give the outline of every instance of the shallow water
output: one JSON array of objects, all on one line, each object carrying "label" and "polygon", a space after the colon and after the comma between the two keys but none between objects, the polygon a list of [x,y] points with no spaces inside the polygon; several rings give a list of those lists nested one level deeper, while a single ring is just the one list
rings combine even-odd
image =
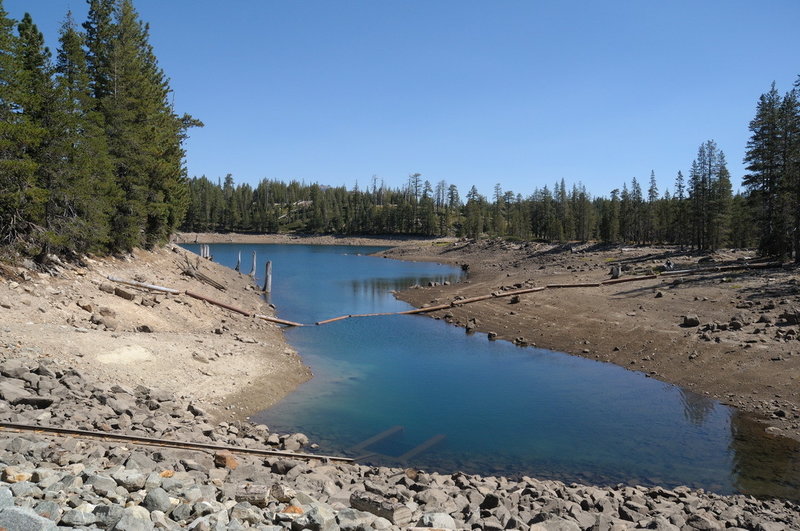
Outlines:
[{"label": "shallow water", "polygon": [[[504,341],[492,341],[427,317],[406,315],[348,319],[321,326],[287,329],[286,337],[312,369],[315,377],[277,405],[252,417],[278,431],[303,431],[326,452],[358,456],[371,454],[366,463],[412,466],[423,469],[488,474],[523,475],[602,484],[687,485],[723,493],[742,492],[800,499],[800,451],[795,443],[766,436],[762,427],[731,409],[706,398],[613,365],[535,348],[521,348]],[[265,260],[273,261],[273,292],[270,297],[282,319],[310,323],[346,314],[400,311],[411,308],[393,297],[391,290],[434,281],[459,280],[460,270],[437,264],[404,262],[364,256],[377,249],[337,246],[256,245],[211,245],[216,262],[233,267],[240,249],[243,263],[251,264],[251,250],[258,251],[258,272],[263,272]],[[403,427],[380,441],[366,446],[359,443],[395,427]]]}]

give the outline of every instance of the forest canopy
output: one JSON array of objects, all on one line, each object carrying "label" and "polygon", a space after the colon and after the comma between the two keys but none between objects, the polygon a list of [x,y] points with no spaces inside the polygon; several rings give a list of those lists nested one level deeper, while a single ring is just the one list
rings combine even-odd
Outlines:
[{"label": "forest canopy", "polygon": [[79,26],[68,12],[61,27],[58,48],[54,55],[28,13],[19,22],[9,18],[0,0],[0,247],[45,261],[52,254],[114,253],[160,244],[179,228],[187,231],[294,232],[348,234],[497,237],[554,241],[601,241],[615,243],[668,243],[704,250],[756,246],[762,254],[800,259],[800,111],[799,84],[782,95],[774,85],[758,99],[745,158],[747,170],[741,191],[734,193],[724,153],[712,139],[701,143],[687,172],[668,177],[669,184],[660,188],[652,171],[646,183],[634,178],[609,191],[608,196],[592,196],[581,183],[531,184],[531,189],[516,193],[497,184],[490,198],[480,194],[474,185],[464,193],[442,179],[435,182],[413,172],[403,186],[392,188],[375,178],[363,189],[262,179],[256,186],[235,183],[231,175],[215,181],[204,177],[187,178],[183,145],[189,129],[203,124],[189,115],[176,115],[171,102],[169,83],[149,43],[149,26],[140,20],[131,0],[88,0],[88,18]]},{"label": "forest canopy", "polygon": [[131,0],[89,0],[88,18],[80,28],[68,13],[60,29],[59,47],[54,56],[28,13],[19,23],[9,18],[0,0],[0,244],[43,260],[50,254],[127,251],[136,247],[148,247],[168,239],[184,217],[188,203],[183,144],[188,127],[202,125],[190,116],[177,116],[170,103],[168,82],[149,43],[149,28],[139,18]]}]

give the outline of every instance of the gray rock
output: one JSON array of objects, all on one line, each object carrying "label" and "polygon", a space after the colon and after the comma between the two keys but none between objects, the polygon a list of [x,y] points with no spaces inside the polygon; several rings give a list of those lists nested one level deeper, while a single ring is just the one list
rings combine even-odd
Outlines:
[{"label": "gray rock", "polygon": [[793,307],[788,309],[781,313],[779,317],[789,325],[795,325],[800,324],[800,309]]},{"label": "gray rock", "polygon": [[99,505],[94,508],[93,513],[97,517],[96,524],[105,529],[112,529],[122,517],[124,512],[124,507],[117,505]]},{"label": "gray rock", "polygon": [[181,503],[175,507],[172,511],[171,515],[173,519],[179,522],[186,520],[192,516],[193,508],[192,504],[188,503]]},{"label": "gray rock", "polygon": [[[120,287],[114,287],[114,294],[122,298],[127,300],[132,301],[136,298],[136,294],[133,292],[127,290]],[[101,287],[102,290],[102,284]]]},{"label": "gray rock", "polygon": [[107,497],[110,494],[116,492],[117,483],[112,477],[97,475],[90,475],[85,480],[85,484],[91,486],[95,492],[101,496]]},{"label": "gray rock", "polygon": [[8,487],[2,486],[0,489],[0,509],[7,507],[10,507],[14,505],[13,494]]},{"label": "gray rock", "polygon": [[61,519],[61,524],[73,527],[88,526],[95,524],[98,518],[92,513],[83,511],[76,509],[65,511]]},{"label": "gray rock", "polygon": [[544,521],[534,524],[530,527],[530,531],[581,531],[580,526],[574,522],[557,516],[554,516]]},{"label": "gray rock", "polygon": [[58,522],[61,518],[63,511],[57,502],[49,500],[38,502],[33,509],[37,514],[54,522]]},{"label": "gray rock", "polygon": [[295,519],[292,525],[292,530],[300,531],[304,529],[308,529],[312,531],[337,531],[339,527],[336,522],[336,515],[331,509],[320,504],[315,506],[309,511]]},{"label": "gray rock", "polygon": [[150,518],[150,513],[144,507],[138,506],[131,506],[125,508],[120,519],[112,529],[116,531],[146,531],[153,530],[155,527]]},{"label": "gray rock", "polygon": [[411,523],[413,516],[411,510],[404,505],[386,500],[374,494],[361,491],[355,491],[350,498],[350,505],[355,509],[368,512],[385,519],[398,526],[405,526]]},{"label": "gray rock", "polygon": [[156,511],[161,511],[166,513],[173,508],[169,496],[165,490],[159,487],[154,489],[147,493],[141,505],[151,512]]},{"label": "gray rock", "polygon": [[444,529],[457,529],[458,527],[454,519],[448,513],[434,512],[428,512],[423,515],[418,524],[418,526],[422,527]]},{"label": "gray rock", "polygon": [[414,500],[425,505],[427,510],[433,513],[435,509],[445,508],[446,505],[450,500],[449,496],[443,491],[439,489],[435,489],[431,488],[420,492],[414,496]]},{"label": "gray rock", "polygon": [[700,325],[699,317],[695,314],[685,314],[683,318],[682,326],[687,327],[696,327]]},{"label": "gray rock", "polygon": [[24,388],[25,382],[21,380],[9,378],[4,378],[0,383],[0,398],[14,405],[19,400],[25,398],[29,398],[33,395]]},{"label": "gray rock", "polygon": [[125,463],[125,468],[129,468],[143,472],[152,472],[158,468],[158,463],[157,463],[141,452],[131,452],[131,455]]},{"label": "gray rock", "polygon": [[40,516],[30,509],[19,507],[5,507],[0,512],[0,528],[4,528],[15,531],[47,531],[56,529],[56,525],[52,520]]},{"label": "gray rock", "polygon": [[725,525],[720,523],[714,518],[709,515],[705,515],[699,513],[695,513],[688,516],[686,524],[689,528],[698,530],[699,531],[707,531],[724,529]]},{"label": "gray rock", "polygon": [[261,510],[247,502],[240,502],[230,509],[230,518],[253,525],[257,524],[264,521],[264,516]]},{"label": "gray rock", "polygon": [[112,475],[117,484],[123,487],[130,492],[142,489],[145,486],[146,476],[140,472],[134,470],[124,469]]},{"label": "gray rock", "polygon": [[346,508],[339,511],[337,515],[337,521],[342,531],[364,531],[372,528],[370,524],[376,520],[376,516],[370,513],[350,508]]}]

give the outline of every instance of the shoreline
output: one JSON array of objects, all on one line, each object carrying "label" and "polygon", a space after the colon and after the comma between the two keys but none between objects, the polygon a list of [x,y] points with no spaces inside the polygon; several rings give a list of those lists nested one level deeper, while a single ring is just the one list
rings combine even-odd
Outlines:
[{"label": "shoreline", "polygon": [[[250,319],[204,302],[126,288],[108,291],[107,274],[183,290],[189,289],[240,308],[275,315],[246,276],[189,255],[203,273],[227,285],[224,293],[180,274],[186,251],[165,248],[152,252],[139,251],[125,258],[88,259],[85,267],[65,265],[52,275],[8,269],[0,280],[0,393],[0,416],[4,422],[71,428],[203,443],[209,450],[172,449],[51,435],[39,432],[17,433],[0,429],[0,527],[50,529],[56,526],[132,529],[226,528],[399,529],[560,529],[712,529],[721,528],[776,529],[800,527],[800,504],[779,498],[761,500],[745,494],[720,495],[686,487],[592,486],[529,478],[429,473],[419,469],[379,467],[304,459],[291,453],[316,448],[303,434],[272,434],[267,426],[226,419],[246,416],[232,391],[254,393],[252,367],[277,383],[270,387],[274,397],[290,392],[292,381],[283,389],[277,382],[310,376],[296,352],[288,349],[279,326]],[[235,448],[283,451],[280,457],[255,457],[237,453]],[[474,287],[475,276],[454,287]],[[429,296],[427,288],[407,292]],[[220,444],[233,451],[211,449]]]},{"label": "shoreline", "polygon": [[[85,259],[85,268],[67,264],[58,267],[55,276],[18,269],[16,278],[0,279],[0,315],[4,321],[0,329],[0,358],[23,357],[33,360],[48,359],[74,368],[98,380],[173,389],[179,394],[192,398],[197,407],[207,410],[215,419],[241,419],[271,406],[311,377],[310,370],[287,344],[278,325],[236,313],[184,295],[173,295],[112,282],[106,277],[111,276],[199,294],[248,311],[273,316],[274,312],[248,277],[187,252],[175,246],[167,246],[151,251],[137,250],[131,255],[120,258]],[[221,290],[183,274],[189,266],[226,287]]]},{"label": "shoreline", "polygon": [[[744,412],[763,424],[767,433],[800,441],[800,393],[796,382],[800,376],[800,344],[796,348],[791,330],[797,330],[781,322],[781,312],[793,312],[794,304],[800,304],[791,270],[742,271],[693,278],[675,277],[601,287],[546,290],[521,296],[518,303],[499,298],[428,313],[428,317],[525,346],[533,346],[618,365],[713,399]],[[572,253],[568,248],[541,244],[515,244],[489,240],[457,243],[445,248],[423,244],[378,253],[389,258],[430,261],[470,267],[466,281],[448,286],[417,287],[398,292],[398,298],[418,308],[520,287],[599,282],[607,279],[610,261],[623,261],[641,269],[630,274],[643,274],[670,255],[687,267],[695,267],[702,256],[691,256],[673,249],[633,248]],[[764,283],[779,287],[771,295],[776,300],[758,301]],[[742,256],[723,256],[714,260],[720,265],[738,262]],[[697,315],[698,326],[683,326],[684,315]]]},{"label": "shoreline", "polygon": [[[768,433],[800,441],[800,346],[784,340],[767,340],[763,334],[753,343],[759,314],[752,311],[740,331],[725,330],[727,322],[748,311],[746,297],[774,276],[791,277],[791,272],[741,272],[696,279],[670,278],[604,287],[561,290],[523,295],[519,304],[509,304],[508,299],[491,300],[424,314],[476,332],[491,334],[496,338],[619,365],[707,397],[745,412],[766,426]],[[458,266],[469,265],[466,281],[448,286],[421,287],[399,291],[395,296],[417,308],[446,303],[457,297],[474,297],[517,285],[538,286],[555,283],[597,282],[608,278],[608,263],[618,262],[645,269],[671,256],[679,264],[695,268],[703,256],[680,252],[673,248],[610,247],[601,251],[585,245],[584,250],[573,254],[570,246],[488,240],[468,242],[454,238],[401,238],[222,234],[178,234],[178,241],[196,240],[200,243],[262,243],[327,245],[372,245],[393,247],[376,255],[410,261],[430,261]],[[699,327],[685,328],[680,325],[684,314],[697,314],[703,322]],[[792,297],[789,301],[781,300],[773,314],[800,301],[792,290],[774,297]],[[729,254],[713,259],[720,265],[734,263],[746,256]],[[564,327],[578,331],[574,334],[562,334]],[[746,352],[747,359],[734,358]]]}]

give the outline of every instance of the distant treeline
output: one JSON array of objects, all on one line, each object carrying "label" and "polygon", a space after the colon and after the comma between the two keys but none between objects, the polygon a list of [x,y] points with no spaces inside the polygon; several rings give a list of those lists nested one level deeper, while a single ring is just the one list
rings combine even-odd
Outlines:
[{"label": "distant treeline", "polygon": [[489,199],[472,187],[463,199],[456,186],[441,180],[434,185],[415,172],[401,188],[388,188],[376,179],[363,190],[263,180],[254,188],[247,184],[235,185],[231,175],[216,184],[203,176],[189,181],[189,208],[182,229],[187,231],[300,232],[343,234],[411,234],[429,236],[487,236],[554,241],[600,241],[616,243],[668,243],[709,251],[724,246],[739,248],[757,246],[764,255],[791,256],[800,262],[800,105],[797,98],[800,78],[793,89],[781,97],[773,84],[771,90],[760,97],[755,118],[751,122],[745,162],[749,173],[743,178],[744,191],[734,195],[724,155],[713,140],[702,143],[686,177],[678,171],[671,188],[661,193],[652,171],[645,192],[636,178],[611,191],[608,197],[592,197],[581,184],[568,185],[562,180],[551,187],[536,188],[528,195],[506,191],[498,183]]},{"label": "distant treeline", "polygon": [[183,219],[188,202],[182,144],[188,127],[201,124],[189,116],[176,116],[171,105],[168,81],[149,44],[148,26],[140,21],[131,0],[89,0],[88,16],[80,31],[68,13],[60,30],[59,46],[54,58],[28,13],[18,22],[9,18],[0,0],[0,246],[45,260],[50,253],[116,252],[166,241]]},{"label": "distant treeline", "polygon": [[231,175],[216,184],[203,176],[189,181],[189,207],[182,230],[208,232],[230,231],[271,233],[289,231],[354,235],[359,234],[401,234],[431,236],[501,237],[555,241],[600,240],[608,242],[673,243],[710,249],[725,245],[743,246],[754,241],[750,211],[744,197],[732,195],[731,185],[723,154],[712,140],[701,145],[687,181],[678,172],[673,193],[659,194],[655,176],[652,172],[646,194],[636,178],[611,191],[610,197],[592,197],[580,183],[567,187],[565,180],[535,190],[528,196],[504,190],[498,183],[491,198],[483,197],[473,185],[463,199],[456,185],[440,181],[434,185],[417,174],[410,175],[406,184],[398,189],[388,188],[376,179],[365,190],[263,180],[254,188],[247,184],[235,184]]}]

